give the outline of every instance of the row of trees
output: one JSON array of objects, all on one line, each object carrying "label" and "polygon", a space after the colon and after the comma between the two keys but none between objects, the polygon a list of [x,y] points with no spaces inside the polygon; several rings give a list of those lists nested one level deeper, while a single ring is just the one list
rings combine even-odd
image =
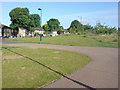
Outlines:
[{"label": "row of trees", "polygon": [[[34,29],[32,28],[37,27],[41,27],[40,22],[40,16],[37,14],[31,14],[29,13],[29,9],[27,8],[16,8],[12,10],[11,10],[9,14],[10,17],[12,22],[10,25],[11,28],[22,27],[29,27],[29,30],[34,31]],[[117,31],[117,29],[116,28],[112,28],[101,24],[100,22],[96,24],[96,26],[94,27],[88,24],[86,25],[84,25],[77,20],[73,20],[75,21],[72,21],[70,26],[67,30],[67,32],[72,33],[77,33],[81,34],[90,32],[96,34],[110,34]],[[54,18],[50,19],[48,22],[47,20],[47,24],[45,24],[42,26],[45,31],[45,32],[52,31],[56,30],[57,31],[60,33],[64,31],[62,30],[66,30],[61,26],[60,27],[60,23],[58,19],[55,19]]]},{"label": "row of trees", "polygon": [[[78,20],[74,20],[73,22],[72,20],[70,27],[66,30],[70,33],[74,33],[75,35],[75,33],[82,34],[88,33],[91,32],[89,33],[100,34],[111,34],[117,32],[117,29],[115,27],[111,27],[104,25],[103,26],[100,22],[96,23],[96,25],[94,27],[88,24],[86,25],[81,24]],[[62,32],[64,30],[62,26],[60,26],[60,23],[58,19],[50,19],[50,20],[46,22],[48,23],[43,25],[43,29],[47,32],[48,30],[52,31],[56,30],[60,32]]]},{"label": "row of trees", "polygon": [[100,22],[96,23],[96,25],[94,27],[88,24],[86,25],[81,24],[78,20],[74,20],[73,22],[72,20],[70,27],[68,29],[69,32],[72,33],[77,33],[81,34],[85,33],[83,34],[87,33],[91,32],[89,33],[100,34],[110,34],[118,32],[116,31],[118,30],[114,27],[110,27],[105,25],[102,25]]}]

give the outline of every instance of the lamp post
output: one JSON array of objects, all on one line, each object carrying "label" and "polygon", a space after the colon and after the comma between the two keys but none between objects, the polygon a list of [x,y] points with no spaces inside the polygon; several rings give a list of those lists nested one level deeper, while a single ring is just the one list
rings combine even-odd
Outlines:
[{"label": "lamp post", "polygon": [[41,15],[40,22],[42,28],[42,9],[40,8],[37,9],[41,11]]},{"label": "lamp post", "polygon": [[40,20],[41,28],[40,40],[41,43],[42,39],[42,35],[43,37],[42,30],[42,9],[40,8],[37,9],[41,11],[41,16]]}]

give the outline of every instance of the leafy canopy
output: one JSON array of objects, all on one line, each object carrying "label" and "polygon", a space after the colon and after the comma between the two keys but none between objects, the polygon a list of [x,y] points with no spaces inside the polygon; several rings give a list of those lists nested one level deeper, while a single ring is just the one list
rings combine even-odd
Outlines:
[{"label": "leafy canopy", "polygon": [[75,21],[72,21],[70,26],[69,29],[69,31],[71,27],[72,29],[71,28],[72,32],[77,32],[81,30],[82,30],[82,24],[77,20],[73,20]]},{"label": "leafy canopy", "polygon": [[48,24],[44,24],[43,27],[44,30],[46,31],[50,30]]},{"label": "leafy canopy", "polygon": [[58,19],[52,19],[54,18],[50,19],[51,20],[47,21],[47,23],[51,31],[54,30],[58,30],[59,28],[60,23]]},{"label": "leafy canopy", "polygon": [[29,9],[27,8],[15,8],[11,10],[9,14],[10,18],[11,18],[11,22],[10,26],[11,28],[22,27],[40,27],[40,16],[37,14],[29,14]]},{"label": "leafy canopy", "polygon": [[30,19],[30,26],[33,27],[40,27],[40,16],[37,14],[31,14],[29,15]]},{"label": "leafy canopy", "polygon": [[13,28],[18,27],[28,26],[30,21],[29,14],[29,10],[26,8],[16,8],[10,11],[9,15],[11,18],[12,23],[11,24],[10,26]]}]

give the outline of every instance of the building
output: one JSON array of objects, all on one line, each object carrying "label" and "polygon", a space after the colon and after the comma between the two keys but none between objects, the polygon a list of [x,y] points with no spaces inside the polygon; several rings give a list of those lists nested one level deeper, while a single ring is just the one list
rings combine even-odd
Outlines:
[{"label": "building", "polygon": [[58,35],[57,31],[49,31],[48,33],[52,36],[57,36]]},{"label": "building", "polygon": [[1,24],[0,25],[0,37],[7,38],[11,37],[12,33],[12,28],[9,27],[5,25]]},{"label": "building", "polygon": [[0,39],[2,36],[2,26],[0,24]]},{"label": "building", "polygon": [[26,34],[27,30],[28,29],[23,28],[19,28],[18,26],[18,32],[17,37],[19,37],[23,38],[27,36]]},{"label": "building", "polygon": [[34,33],[43,34],[44,34],[44,30],[41,28],[34,28],[35,32],[34,30]]}]

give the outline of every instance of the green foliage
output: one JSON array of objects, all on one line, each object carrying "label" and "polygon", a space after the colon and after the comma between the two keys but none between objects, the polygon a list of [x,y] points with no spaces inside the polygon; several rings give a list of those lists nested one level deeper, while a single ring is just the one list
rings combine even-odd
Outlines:
[{"label": "green foliage", "polygon": [[[28,8],[15,8],[11,10],[9,14],[10,17],[12,22],[10,25],[10,27],[14,29],[14,28],[21,27],[41,27],[40,22],[40,16],[37,14],[29,14],[29,12]],[[77,33],[78,35],[90,33],[99,35],[102,34],[108,34],[117,33],[117,29],[114,27],[109,27],[101,24],[100,22],[96,23],[95,27],[93,27],[90,25],[89,24],[85,25],[81,24],[78,20],[74,20],[73,22],[72,20],[70,27],[66,30],[68,30],[68,32],[76,34]],[[54,31],[55,30],[59,32],[60,35],[63,31],[64,30],[62,26],[60,26],[60,23],[58,19],[51,18],[48,22],[47,20],[47,24],[43,25],[43,28],[47,34],[49,30],[50,31]]]},{"label": "green foliage", "polygon": [[30,21],[29,14],[29,10],[26,8],[14,8],[14,9],[10,11],[9,15],[11,19],[12,23],[10,25],[12,28],[21,27],[29,26]]},{"label": "green foliage", "polygon": [[[73,20],[75,21],[72,21],[70,26],[69,29],[70,30],[72,27],[72,32],[79,32],[79,31],[83,30],[82,24],[77,20]],[[73,31],[73,30],[74,30],[75,31]],[[71,31],[69,31],[69,32],[70,32]]]},{"label": "green foliage", "polygon": [[94,28],[90,25],[83,25],[84,31],[88,30],[92,30]]},{"label": "green foliage", "polygon": [[30,23],[28,24],[32,27],[35,27],[35,23],[34,19],[35,21],[34,16],[32,13],[30,16],[29,14],[30,19]]},{"label": "green foliage", "polygon": [[45,31],[46,32],[51,29],[49,28],[48,24],[44,24],[43,27],[43,28]]},{"label": "green foliage", "polygon": [[103,25],[99,22],[95,24],[97,25],[95,26],[93,31],[91,31],[95,34],[108,34],[117,33],[117,29],[114,27],[110,27]]},{"label": "green foliage", "polygon": [[69,31],[71,33],[75,33],[76,31],[76,29],[74,28],[70,28]]},{"label": "green foliage", "polygon": [[35,31],[34,28],[30,27],[29,30],[30,33],[33,33]]},{"label": "green foliage", "polygon": [[30,20],[30,26],[33,27],[40,27],[40,16],[37,14],[30,14],[30,18],[31,22]]},{"label": "green foliage", "polygon": [[40,27],[40,16],[37,14],[31,14],[30,16],[28,8],[14,8],[14,9],[10,11],[9,15],[11,19],[12,23],[10,25],[11,28],[22,27]]},{"label": "green foliage", "polygon": [[103,34],[108,34],[117,33],[117,29],[114,27],[109,27],[101,24],[100,22],[96,23],[96,25],[97,26],[93,27],[92,26],[88,24],[86,25],[82,25],[78,20],[74,20],[74,22],[73,20],[70,26],[70,28],[68,28],[68,31],[71,33],[77,33],[78,35],[90,33],[90,34],[94,33],[92,34],[98,34],[96,35]]},{"label": "green foliage", "polygon": [[47,21],[47,23],[51,31],[58,30],[59,28],[60,23],[58,19],[52,19],[54,18],[50,19],[51,20]]},{"label": "green foliage", "polygon": [[58,35],[63,34],[64,30],[63,26],[59,26],[58,31],[57,29],[57,33],[60,34]]}]

